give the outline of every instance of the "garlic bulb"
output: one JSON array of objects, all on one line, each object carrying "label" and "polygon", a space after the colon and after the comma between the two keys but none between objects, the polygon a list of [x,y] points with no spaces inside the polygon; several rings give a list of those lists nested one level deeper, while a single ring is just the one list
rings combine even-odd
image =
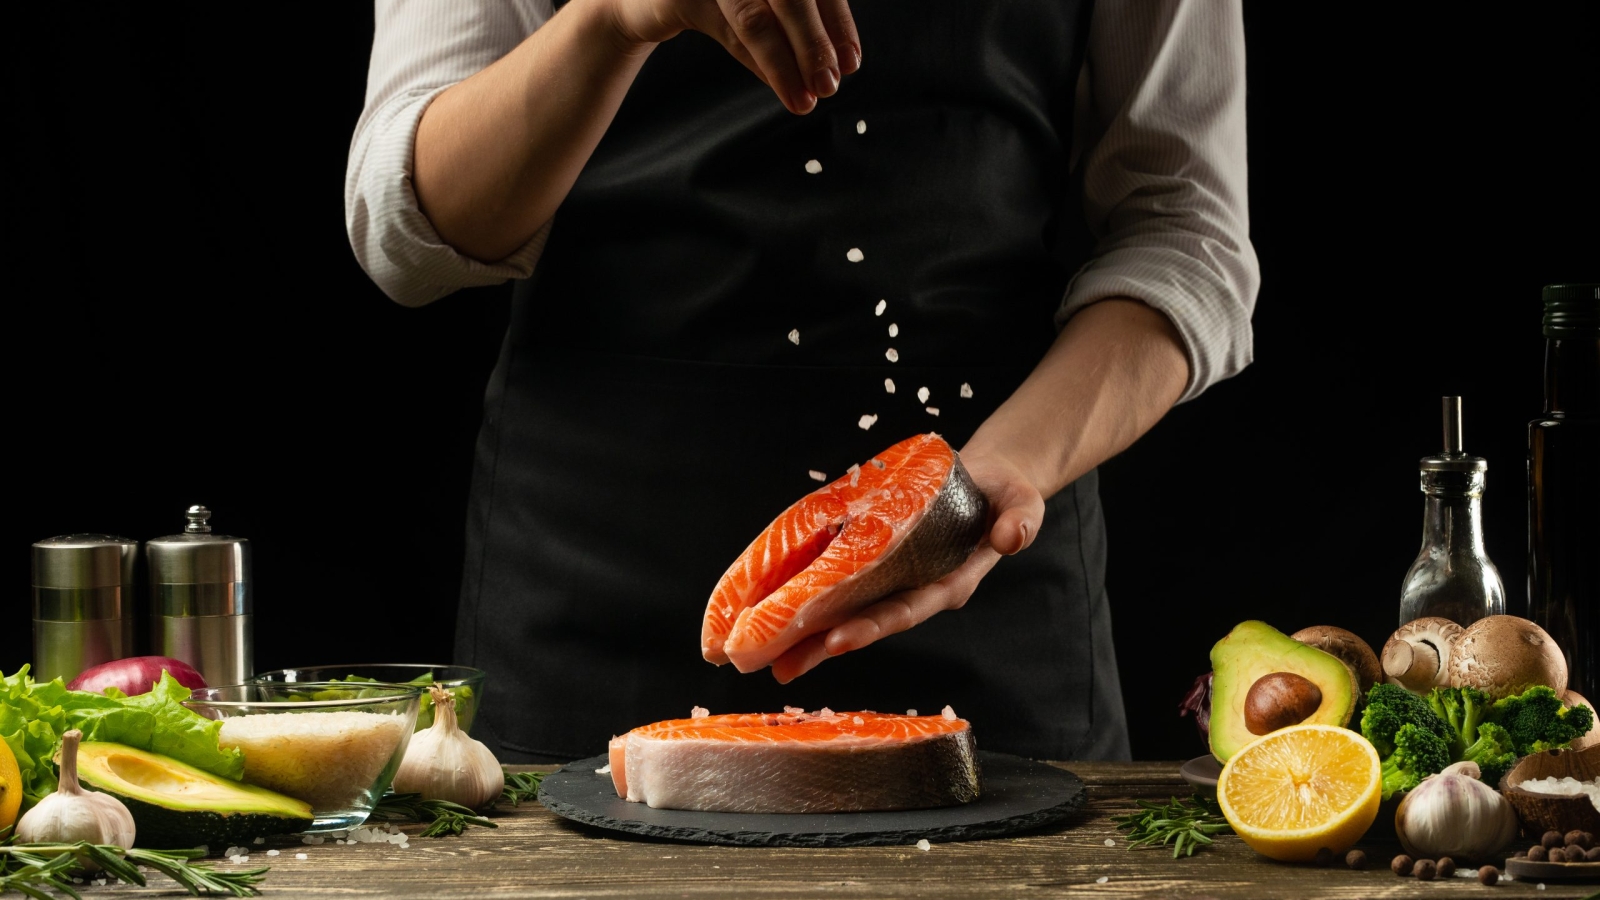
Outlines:
[{"label": "garlic bulb", "polygon": [[504,787],[504,774],[498,761],[488,748],[459,729],[454,706],[454,696],[437,684],[430,687],[434,708],[434,721],[431,727],[412,736],[404,758],[393,782],[395,792],[420,793],[424,799],[449,801],[477,810],[483,809],[499,798]]},{"label": "garlic bulb", "polygon": [[1480,771],[1476,763],[1467,761],[1454,764],[1425,779],[1404,798],[1396,813],[1396,831],[1406,852],[1418,858],[1450,857],[1459,861],[1485,859],[1511,841],[1518,833],[1519,821],[1513,807],[1495,790],[1479,780]]},{"label": "garlic bulb", "polygon": [[132,848],[135,836],[135,824],[130,812],[118,799],[108,794],[85,791],[80,785],[77,774],[77,752],[82,733],[75,729],[64,733],[59,756],[59,782],[56,791],[44,797],[17,822],[16,834],[19,842],[70,843],[81,841],[104,845],[114,845],[127,849]]}]

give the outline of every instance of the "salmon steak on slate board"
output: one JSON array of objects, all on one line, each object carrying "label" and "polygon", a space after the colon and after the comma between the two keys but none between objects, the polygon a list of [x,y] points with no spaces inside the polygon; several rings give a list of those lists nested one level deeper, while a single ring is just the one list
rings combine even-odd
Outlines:
[{"label": "salmon steak on slate board", "polygon": [[806,637],[827,632],[874,602],[896,592],[931,584],[960,566],[978,545],[988,528],[988,505],[952,447],[935,433],[905,439],[837,480],[803,497],[774,520],[734,562],[716,585],[705,611],[701,642],[704,659],[719,665],[730,662],[742,673],[762,669]]},{"label": "salmon steak on slate board", "polygon": [[930,808],[968,803],[980,796],[979,769],[971,726],[948,707],[939,716],[885,715],[868,711],[835,713],[827,709],[811,713],[792,707],[779,714],[706,715],[698,709],[694,718],[668,720],[637,728],[610,741],[610,774],[619,797],[655,808],[720,812],[767,813],[834,813]]}]

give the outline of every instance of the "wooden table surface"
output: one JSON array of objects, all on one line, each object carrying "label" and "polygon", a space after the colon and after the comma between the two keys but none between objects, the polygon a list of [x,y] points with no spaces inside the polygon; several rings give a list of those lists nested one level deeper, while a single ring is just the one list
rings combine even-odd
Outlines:
[{"label": "wooden table surface", "polygon": [[[1214,846],[1177,861],[1161,849],[1130,851],[1107,817],[1132,810],[1134,798],[1159,799],[1188,793],[1174,763],[1077,763],[1063,763],[1089,785],[1088,809],[1066,826],[1014,838],[934,845],[926,852],[911,846],[835,849],[704,846],[643,839],[569,823],[534,803],[496,814],[499,829],[474,828],[455,838],[412,838],[407,849],[378,844],[304,845],[297,839],[255,848],[248,864],[273,866],[262,886],[264,897],[547,898],[832,898],[921,898],[1134,897],[1301,900],[1317,898],[1583,898],[1596,896],[1600,883],[1548,883],[1543,889],[1516,881],[1488,887],[1462,877],[1426,882],[1396,877],[1387,868],[1398,844],[1362,844],[1377,867],[1363,871],[1281,864],[1262,859],[1232,835],[1219,836]],[[174,886],[157,875],[148,888],[119,887],[114,893],[146,894]],[[264,855],[271,846],[281,850],[277,858]],[[94,888],[85,900],[112,888]]]}]

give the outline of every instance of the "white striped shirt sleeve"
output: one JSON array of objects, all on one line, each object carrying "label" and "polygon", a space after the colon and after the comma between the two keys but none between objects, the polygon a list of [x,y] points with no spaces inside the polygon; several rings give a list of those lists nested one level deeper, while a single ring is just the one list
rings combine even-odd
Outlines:
[{"label": "white striped shirt sleeve", "polygon": [[1240,0],[1097,0],[1089,34],[1087,79],[1091,98],[1083,162],[1085,215],[1096,240],[1095,251],[1070,284],[1056,321],[1062,325],[1077,310],[1102,299],[1129,296],[1162,312],[1175,324],[1190,362],[1190,381],[1179,402],[1194,398],[1209,385],[1238,373],[1253,360],[1251,318],[1260,279],[1259,266],[1248,236],[1244,40]]}]

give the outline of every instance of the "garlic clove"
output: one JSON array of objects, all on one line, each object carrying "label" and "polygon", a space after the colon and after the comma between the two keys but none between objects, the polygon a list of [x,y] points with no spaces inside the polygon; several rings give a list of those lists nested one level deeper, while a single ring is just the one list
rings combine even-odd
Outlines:
[{"label": "garlic clove", "polygon": [[504,774],[498,761],[487,747],[460,730],[455,712],[453,695],[437,684],[429,688],[434,703],[435,717],[432,726],[412,737],[393,783],[395,792],[420,794],[424,799],[449,801],[477,810],[485,809],[499,798],[504,788]]},{"label": "garlic clove", "polygon": [[60,769],[57,790],[43,798],[18,821],[16,831],[18,841],[34,843],[72,843],[83,841],[103,845],[115,845],[127,850],[133,847],[136,832],[134,820],[125,805],[112,795],[86,791],[80,785],[77,774],[77,749],[83,735],[74,728],[63,735],[58,758]]},{"label": "garlic clove", "polygon": [[1473,762],[1463,761],[1425,779],[1404,798],[1396,813],[1396,832],[1407,853],[1419,858],[1449,857],[1459,860],[1485,860],[1516,837],[1519,824],[1515,811],[1499,793],[1478,779],[1479,767]]}]

